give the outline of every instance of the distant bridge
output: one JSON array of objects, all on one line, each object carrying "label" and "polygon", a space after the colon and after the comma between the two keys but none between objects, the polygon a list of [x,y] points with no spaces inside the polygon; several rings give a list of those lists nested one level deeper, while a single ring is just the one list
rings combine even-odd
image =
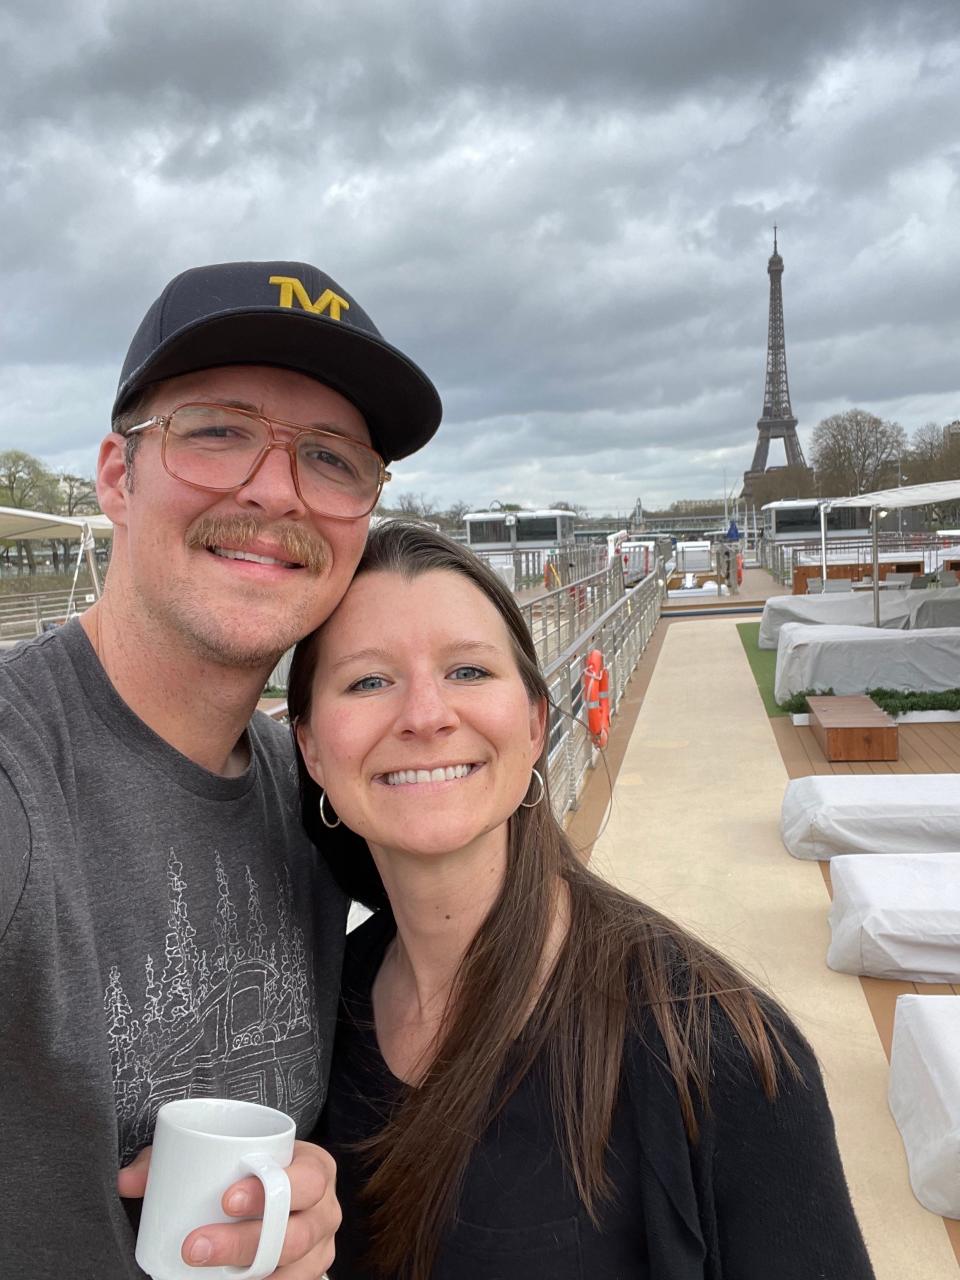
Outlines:
[{"label": "distant bridge", "polygon": [[672,534],[690,531],[722,530],[724,533],[729,526],[729,516],[725,517],[722,511],[712,515],[672,515],[664,517],[645,517],[643,523],[643,532]]}]

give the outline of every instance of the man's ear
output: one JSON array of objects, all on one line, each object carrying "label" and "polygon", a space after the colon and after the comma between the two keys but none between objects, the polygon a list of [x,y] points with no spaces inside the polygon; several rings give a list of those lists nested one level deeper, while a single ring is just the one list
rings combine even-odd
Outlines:
[{"label": "man's ear", "polygon": [[299,719],[295,730],[297,743],[305,764],[310,775],[319,786],[324,787],[322,766],[317,758],[313,736],[309,724]]},{"label": "man's ear", "polygon": [[116,525],[125,525],[128,496],[126,456],[127,439],[114,431],[106,436],[101,444],[98,457],[96,487],[101,510]]}]

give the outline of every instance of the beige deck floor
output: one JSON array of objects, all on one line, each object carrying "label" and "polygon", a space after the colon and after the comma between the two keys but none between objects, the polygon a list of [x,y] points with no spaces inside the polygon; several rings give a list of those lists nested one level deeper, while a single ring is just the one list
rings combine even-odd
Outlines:
[{"label": "beige deck floor", "polygon": [[607,825],[594,848],[591,865],[614,882],[680,920],[742,964],[784,1003],[811,1041],[821,1061],[847,1175],[878,1280],[956,1280],[958,1265],[942,1220],[923,1209],[910,1192],[901,1142],[886,1105],[887,1061],[859,980],[826,968],[828,894],[818,863],[793,860],[782,846],[778,829],[780,806],[788,776],[732,619],[705,619],[670,626],[621,767]]}]

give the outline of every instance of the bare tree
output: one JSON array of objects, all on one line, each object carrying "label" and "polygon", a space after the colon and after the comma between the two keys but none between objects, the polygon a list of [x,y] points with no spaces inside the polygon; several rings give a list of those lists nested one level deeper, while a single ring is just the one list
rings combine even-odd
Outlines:
[{"label": "bare tree", "polygon": [[95,480],[67,473],[59,473],[57,480],[60,512],[69,516],[99,513],[99,508]]},{"label": "bare tree", "polygon": [[[20,450],[7,450],[0,453],[0,504],[23,509],[49,509],[54,503],[56,479],[41,461]],[[25,557],[31,573],[35,572],[36,567],[32,545],[28,540],[18,543],[22,562]]]},{"label": "bare tree", "polygon": [[462,524],[465,515],[472,510],[472,504],[461,500],[457,500],[448,506],[445,513],[450,523],[455,526]]},{"label": "bare tree", "polygon": [[897,423],[885,421],[863,410],[855,408],[829,417],[820,422],[813,432],[811,453],[821,494],[832,497],[855,495],[896,483],[898,460],[906,453],[907,439],[904,429]]},{"label": "bare tree", "polygon": [[759,509],[766,503],[784,499],[806,498],[816,496],[816,485],[813,473],[809,468],[799,466],[775,468],[751,479],[751,504]]},{"label": "bare tree", "polygon": [[437,513],[436,505],[423,493],[418,494],[408,493],[398,494],[398,508],[402,514],[416,517],[422,519],[429,519]]}]

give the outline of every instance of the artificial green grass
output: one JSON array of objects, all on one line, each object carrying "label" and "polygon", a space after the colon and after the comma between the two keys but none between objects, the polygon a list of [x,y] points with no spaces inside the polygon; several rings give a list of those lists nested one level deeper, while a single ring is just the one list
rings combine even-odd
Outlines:
[{"label": "artificial green grass", "polygon": [[737,623],[737,629],[766,711],[769,717],[785,716],[789,713],[780,707],[775,700],[774,692],[777,652],[773,650],[761,650],[758,645],[760,622]]}]

